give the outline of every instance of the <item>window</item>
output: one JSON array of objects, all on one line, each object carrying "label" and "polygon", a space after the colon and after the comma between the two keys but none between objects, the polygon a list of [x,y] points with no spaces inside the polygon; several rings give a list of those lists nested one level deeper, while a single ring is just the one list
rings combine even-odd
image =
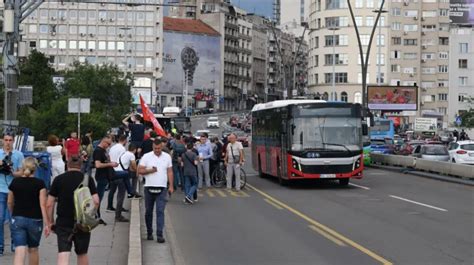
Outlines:
[{"label": "window", "polygon": [[449,45],[449,38],[447,37],[439,37],[439,45]]},{"label": "window", "polygon": [[439,59],[448,59],[449,54],[447,53],[449,52],[439,52]]},{"label": "window", "polygon": [[439,9],[439,15],[442,16],[446,17],[449,16],[449,9]]},{"label": "window", "polygon": [[154,17],[154,13],[152,12],[147,12],[146,15],[146,20],[149,21],[153,21]]},{"label": "window", "polygon": [[45,49],[48,48],[48,41],[46,40],[40,40],[39,46],[41,49]]},{"label": "window", "polygon": [[447,101],[448,95],[445,93],[439,93],[438,96],[438,101]]},{"label": "window", "polygon": [[358,26],[362,26],[363,24],[363,17],[361,16],[357,16],[355,17],[356,25]]},{"label": "window", "polygon": [[328,28],[331,27],[344,27],[348,26],[348,17],[329,17],[325,18],[326,27]]},{"label": "window", "polygon": [[437,16],[437,12],[435,11],[423,11],[422,13],[422,17],[424,18],[431,17],[435,17]]},{"label": "window", "polygon": [[87,11],[83,10],[81,10],[77,13],[79,14],[79,19],[82,20],[87,20]]},{"label": "window", "polygon": [[343,46],[348,45],[348,39],[347,35],[328,35],[330,36],[325,36],[325,45],[330,47],[334,45],[337,46]]},{"label": "window", "polygon": [[344,102],[348,102],[348,94],[346,92],[342,92],[341,95],[341,101]]},{"label": "window", "polygon": [[125,12],[123,11],[117,11],[117,19],[120,20],[124,20],[125,18]]},{"label": "window", "polygon": [[[348,81],[347,77],[347,73],[335,73],[335,83],[347,83]],[[331,73],[325,73],[325,83],[330,84],[332,83],[333,79],[332,80],[333,74]]]},{"label": "window", "polygon": [[447,73],[448,71],[448,65],[439,65],[438,68],[438,72],[441,73]]},{"label": "window", "polygon": [[79,49],[87,49],[86,45],[87,47],[87,45],[86,41],[80,41],[78,42],[79,46],[78,44]]},{"label": "window", "polygon": [[145,62],[147,68],[152,68],[153,66],[153,58],[147,58],[146,57]]},{"label": "window", "polygon": [[384,53],[381,53],[377,54],[377,65],[385,65],[385,55]]},{"label": "window", "polygon": [[69,10],[69,18],[72,19],[76,19],[77,17],[77,10]]},{"label": "window", "polygon": [[78,30],[77,26],[73,25],[70,25],[69,28],[69,33],[72,34],[77,34],[77,30]]},{"label": "window", "polygon": [[401,23],[399,22],[392,22],[392,30],[401,30]]},{"label": "window", "polygon": [[45,24],[40,24],[39,30],[40,28],[40,33],[48,33],[49,31],[49,26]]},{"label": "window", "polygon": [[458,96],[458,100],[459,102],[463,102],[468,98],[467,95],[468,94],[459,94]]},{"label": "window", "polygon": [[427,89],[435,87],[434,86],[434,82],[427,81],[423,81],[421,84],[421,88]]},{"label": "window", "polygon": [[459,68],[463,69],[467,69],[468,65],[468,60],[466,59],[459,59],[458,62]]},{"label": "window", "polygon": [[98,49],[101,50],[106,50],[107,48],[107,46],[106,41],[99,41],[98,45]]},{"label": "window", "polygon": [[378,35],[376,36],[377,46],[384,46],[385,44],[385,35]]},{"label": "window", "polygon": [[67,41],[65,40],[60,40],[59,43],[58,47],[61,49],[67,49]]},{"label": "window", "polygon": [[146,20],[145,19],[145,13],[143,12],[137,12],[137,20],[142,21]]},{"label": "window", "polygon": [[399,8],[392,8],[391,11],[392,16],[401,16],[401,9]]},{"label": "window", "polygon": [[88,12],[88,16],[89,20],[95,20],[96,18],[96,11],[94,10],[89,10]]},{"label": "window", "polygon": [[29,47],[32,48],[36,48],[36,41],[30,41],[29,43]]},{"label": "window", "polygon": [[111,20],[109,21],[114,21],[116,17],[116,15],[115,11],[108,11],[107,14],[107,19]]},{"label": "window", "polygon": [[401,59],[401,51],[393,50],[395,51],[391,51],[391,58],[394,59]]},{"label": "window", "polygon": [[107,28],[107,32],[109,36],[112,36],[116,35],[116,28],[112,26],[111,26]]},{"label": "window", "polygon": [[35,24],[30,24],[29,27],[29,32],[32,33],[37,33],[37,25]]},{"label": "window", "polygon": [[364,0],[356,0],[355,3],[355,8],[363,8],[364,6]]},{"label": "window", "polygon": [[367,16],[366,19],[366,26],[372,27],[374,24],[374,17],[372,16]]},{"label": "window", "polygon": [[367,0],[367,8],[374,8],[374,0]]},{"label": "window", "polygon": [[459,52],[463,54],[468,53],[468,43],[459,43]]},{"label": "window", "polygon": [[77,41],[73,40],[69,41],[69,49],[75,50],[76,48],[77,50]]},{"label": "window", "polygon": [[405,24],[404,27],[404,31],[410,32],[411,31],[418,31],[418,25],[414,24]]},{"label": "window", "polygon": [[[358,77],[357,79],[359,80],[357,80],[359,84],[362,84],[362,73],[358,73]],[[366,78],[366,83],[369,83],[370,77],[369,73],[367,73]]]},{"label": "window", "polygon": [[384,83],[384,73],[378,73],[377,75],[376,82],[382,84]]},{"label": "window", "polygon": [[392,37],[392,45],[401,45],[401,37]]},{"label": "window", "polygon": [[416,46],[418,42],[417,39],[404,39],[404,42],[403,42],[405,46]]},{"label": "window", "polygon": [[118,43],[117,41],[117,49],[120,50],[124,50],[125,46],[124,42],[119,41]]},{"label": "window", "polygon": [[422,73],[425,74],[435,74],[436,72],[436,68],[434,67],[422,67]]},{"label": "window", "polygon": [[111,41],[108,41],[108,50],[115,50],[115,42]]},{"label": "window", "polygon": [[48,10],[46,9],[41,9],[40,12],[40,17],[43,18],[48,18]]},{"label": "window", "polygon": [[96,34],[96,26],[88,26],[88,34]]},{"label": "window", "polygon": [[446,87],[449,82],[447,81],[449,80],[438,80],[438,87]]},{"label": "window", "polygon": [[65,25],[59,25],[57,26],[58,30],[58,33],[62,34],[66,34],[67,32],[67,26]]},{"label": "window", "polygon": [[362,45],[367,46],[369,42],[370,38],[370,35],[365,34],[361,34],[363,35],[360,35],[360,37]]},{"label": "window", "polygon": [[348,55],[346,54],[334,54],[336,55],[330,54],[326,54],[325,57],[325,64],[328,65],[333,65],[333,58],[335,58],[335,64],[338,65],[343,65],[348,64]]},{"label": "window", "polygon": [[362,102],[362,94],[359,92],[355,92],[354,95],[354,103],[358,103],[361,104]]},{"label": "window", "polygon": [[412,60],[417,59],[418,59],[417,53],[404,53],[404,59]]},{"label": "window", "polygon": [[405,10],[404,15],[406,17],[417,17],[418,15],[418,10]]},{"label": "window", "polygon": [[345,0],[327,0],[326,3],[326,9],[338,9],[347,8],[347,1]]},{"label": "window", "polygon": [[95,49],[96,47],[96,42],[94,41],[88,41],[88,48],[91,49]]},{"label": "window", "polygon": [[468,77],[466,76],[460,76],[458,80],[459,86],[467,86],[468,81]]},{"label": "window", "polygon": [[87,26],[79,26],[78,29],[78,33],[83,35],[87,34]]},{"label": "window", "polygon": [[401,69],[400,65],[394,64],[395,65],[391,65],[391,72],[394,73],[399,73],[400,71],[400,67]]},{"label": "window", "polygon": [[447,108],[445,107],[439,107],[438,110],[439,113],[443,114],[447,114]]},{"label": "window", "polygon": [[435,59],[435,53],[422,53],[422,59],[428,60],[432,60]]},{"label": "window", "polygon": [[107,12],[104,10],[99,10],[98,15],[99,19],[103,21],[104,20],[106,20],[107,16]]}]

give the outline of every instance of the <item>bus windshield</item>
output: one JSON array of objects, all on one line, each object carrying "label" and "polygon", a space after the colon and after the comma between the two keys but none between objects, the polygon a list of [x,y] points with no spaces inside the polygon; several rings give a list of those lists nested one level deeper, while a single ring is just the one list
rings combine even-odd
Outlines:
[{"label": "bus windshield", "polygon": [[303,117],[301,118],[294,118],[292,122],[292,141],[291,146],[293,151],[301,151],[315,149],[337,150],[344,151],[348,149],[352,151],[361,150],[362,139],[361,130],[362,124],[360,117]]}]

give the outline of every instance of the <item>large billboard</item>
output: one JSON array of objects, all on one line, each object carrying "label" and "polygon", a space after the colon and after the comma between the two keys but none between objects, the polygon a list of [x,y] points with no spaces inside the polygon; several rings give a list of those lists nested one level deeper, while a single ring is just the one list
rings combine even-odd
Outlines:
[{"label": "large billboard", "polygon": [[172,94],[183,95],[183,90],[188,83],[188,95],[195,95],[195,90],[202,91],[214,91],[214,94],[218,94],[221,83],[221,71],[220,36],[212,36],[201,34],[194,34],[165,31],[164,38],[163,76],[159,83],[158,94]]},{"label": "large billboard", "polygon": [[450,0],[450,10],[449,15],[452,23],[455,24],[474,24],[474,0]]},{"label": "large billboard", "polygon": [[369,109],[374,110],[417,110],[417,86],[368,86],[367,99]]}]

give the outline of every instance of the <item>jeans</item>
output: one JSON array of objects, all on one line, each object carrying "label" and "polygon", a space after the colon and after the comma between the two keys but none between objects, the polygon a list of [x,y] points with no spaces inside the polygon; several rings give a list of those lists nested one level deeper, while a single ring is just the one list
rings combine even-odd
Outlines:
[{"label": "jeans", "polygon": [[135,194],[135,193],[132,189],[132,187],[130,181],[130,175],[128,171],[115,171],[115,175],[109,186],[108,203],[108,207],[106,208],[111,208],[112,205],[113,207],[113,200],[117,186],[117,184],[114,188],[113,182],[116,180],[122,181],[126,190],[128,194]]},{"label": "jeans", "polygon": [[229,190],[232,186],[232,178],[234,174],[235,176],[235,188],[238,192],[240,189],[240,164],[236,163],[229,163],[227,166],[227,175],[226,177],[227,187]]},{"label": "jeans", "polygon": [[29,248],[36,248],[39,246],[43,229],[43,219],[35,219],[19,216],[13,216],[11,220],[10,228],[12,241],[14,242],[15,246],[25,246]]},{"label": "jeans", "polygon": [[195,176],[184,176],[184,187],[185,196],[191,199],[192,198],[194,198],[194,195],[197,190],[197,177]]},{"label": "jeans", "polygon": [[132,190],[133,192],[138,194],[137,189],[138,191],[138,177],[136,172],[134,171],[129,171],[130,179],[131,177]]},{"label": "jeans", "polygon": [[99,207],[97,213],[99,218],[101,217],[100,210],[100,205],[102,201],[108,181],[106,178],[98,178],[100,179],[96,179],[97,185],[97,192],[100,200],[99,203]]},{"label": "jeans", "polygon": [[[156,234],[159,238],[163,236],[164,222],[165,224],[164,216],[164,212],[166,204],[168,200],[168,192],[166,187],[161,188],[145,187],[144,191],[145,193],[145,218],[148,236],[153,234],[153,209],[156,205],[156,225],[157,229]],[[160,193],[156,194],[149,191],[151,189],[163,189]]]},{"label": "jeans", "polygon": [[6,193],[0,192],[0,249],[3,250],[4,248],[4,225],[7,209],[7,203],[8,193]]},{"label": "jeans", "polygon": [[209,160],[205,160],[203,161],[198,163],[197,168],[198,166],[198,187],[201,188],[202,188],[203,184],[203,177],[205,178],[205,182],[207,187],[211,187],[210,179],[209,164]]},{"label": "jeans", "polygon": [[182,190],[184,190],[184,183],[182,175],[182,169],[178,162],[173,162],[173,169],[174,181],[173,185],[175,190],[176,190],[178,186],[181,186]]},{"label": "jeans", "polygon": [[81,167],[81,172],[84,174],[88,174],[90,177],[92,173],[92,159],[89,157],[87,161],[83,162],[83,163]]},{"label": "jeans", "polygon": [[115,191],[117,190],[117,203],[115,212],[115,216],[116,218],[121,216],[123,207],[123,204],[125,196],[125,185],[123,180],[121,179],[116,179],[112,181],[111,181],[109,185],[110,188],[108,196],[108,204],[107,208],[113,208],[113,199]]}]

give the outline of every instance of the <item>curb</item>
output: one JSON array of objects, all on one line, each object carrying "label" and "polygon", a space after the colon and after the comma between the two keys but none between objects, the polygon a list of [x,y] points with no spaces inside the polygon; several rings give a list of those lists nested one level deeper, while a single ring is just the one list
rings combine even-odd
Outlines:
[{"label": "curb", "polygon": [[174,265],[184,265],[186,264],[183,258],[183,256],[181,250],[178,245],[175,232],[174,227],[169,214],[169,212],[165,207],[165,232],[167,240],[168,241]]},{"label": "curb", "polygon": [[131,213],[129,233],[129,240],[128,259],[128,263],[126,264],[133,265],[142,265],[142,252],[141,235],[140,206],[140,199],[131,199]]},{"label": "curb", "polygon": [[436,180],[463,185],[472,186],[474,186],[474,181],[470,180],[463,179],[459,179],[455,177],[444,176],[426,172],[418,171],[417,171],[413,169],[398,167],[390,166],[379,165],[375,164],[372,164],[368,167],[387,170],[392,171],[396,171],[402,173],[420,177],[422,177]]}]

